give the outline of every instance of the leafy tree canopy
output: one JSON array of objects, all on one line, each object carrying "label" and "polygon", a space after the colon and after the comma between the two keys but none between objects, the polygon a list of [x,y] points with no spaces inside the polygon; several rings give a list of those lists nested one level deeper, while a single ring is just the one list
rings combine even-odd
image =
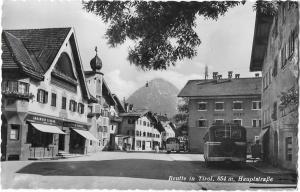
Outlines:
[{"label": "leafy tree canopy", "polygon": [[[179,60],[186,58],[190,59],[197,54],[196,47],[200,45],[201,41],[194,29],[196,25],[195,21],[197,16],[202,16],[206,19],[212,19],[216,20],[221,16],[225,14],[229,9],[244,3],[239,1],[213,1],[191,2],[183,2],[169,1],[167,2],[143,1],[83,1],[83,7],[87,12],[91,12],[101,17],[104,22],[110,24],[105,34],[109,44],[113,47],[122,44],[128,39],[134,40],[134,47],[130,48],[128,55],[128,59],[131,63],[144,70],[164,70],[173,65]],[[257,11],[273,15],[276,11],[278,2],[273,2],[257,1],[254,7]]]}]

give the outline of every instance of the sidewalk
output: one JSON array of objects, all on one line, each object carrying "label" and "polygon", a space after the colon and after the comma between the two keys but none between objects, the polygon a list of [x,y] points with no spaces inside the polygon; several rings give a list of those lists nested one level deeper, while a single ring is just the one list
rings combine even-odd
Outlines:
[{"label": "sidewalk", "polygon": [[285,174],[296,175],[298,174],[294,171],[286,169],[275,167],[270,164],[269,164],[261,161],[258,161],[254,162],[247,162],[248,165],[258,170],[263,173],[270,174]]}]

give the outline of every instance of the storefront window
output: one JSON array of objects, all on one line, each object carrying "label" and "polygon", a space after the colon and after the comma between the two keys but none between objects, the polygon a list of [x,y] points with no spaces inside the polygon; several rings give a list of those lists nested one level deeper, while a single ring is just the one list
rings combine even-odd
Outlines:
[{"label": "storefront window", "polygon": [[11,125],[10,138],[12,140],[19,140],[19,137],[20,125],[14,124]]},{"label": "storefront window", "polygon": [[27,138],[27,143],[31,143],[32,145],[32,147],[47,147],[51,144],[53,143],[53,135],[52,133],[48,133],[39,131],[32,126],[33,125],[29,125],[28,127]]}]

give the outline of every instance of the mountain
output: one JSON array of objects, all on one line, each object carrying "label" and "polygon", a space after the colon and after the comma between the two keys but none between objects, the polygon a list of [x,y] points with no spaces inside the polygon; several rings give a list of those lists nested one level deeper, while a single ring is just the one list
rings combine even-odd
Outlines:
[{"label": "mountain", "polygon": [[177,113],[177,95],[179,91],[173,84],[163,79],[154,79],[149,82],[148,81],[148,86],[144,86],[136,90],[127,100],[128,103],[133,104],[133,108],[140,109],[148,109],[159,114],[161,113],[162,115],[167,114],[169,118],[170,117],[171,117]]}]

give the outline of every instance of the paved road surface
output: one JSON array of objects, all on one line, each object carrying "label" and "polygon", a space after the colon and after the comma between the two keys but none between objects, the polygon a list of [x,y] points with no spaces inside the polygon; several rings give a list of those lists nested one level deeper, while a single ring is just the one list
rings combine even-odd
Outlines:
[{"label": "paved road surface", "polygon": [[[102,152],[87,156],[69,159],[60,160],[38,161],[10,161],[1,163],[2,171],[2,188],[23,188],[27,189],[34,188],[47,188],[82,189],[178,189],[187,190],[192,189],[196,190],[203,189],[217,189],[221,190],[226,189],[242,189],[270,187],[288,187],[295,182],[291,176],[279,174],[265,174],[255,168],[248,166],[241,167],[233,166],[216,166],[208,168],[204,166],[203,156],[198,154],[185,154],[181,153],[177,154],[150,153]],[[254,177],[274,178],[273,180],[266,183],[256,183],[242,182],[244,183],[235,182],[241,177],[248,179]],[[226,183],[219,180],[226,177]],[[212,179],[215,182],[207,182]],[[278,185],[283,183],[289,185]],[[191,178],[196,179],[191,182]]]}]

